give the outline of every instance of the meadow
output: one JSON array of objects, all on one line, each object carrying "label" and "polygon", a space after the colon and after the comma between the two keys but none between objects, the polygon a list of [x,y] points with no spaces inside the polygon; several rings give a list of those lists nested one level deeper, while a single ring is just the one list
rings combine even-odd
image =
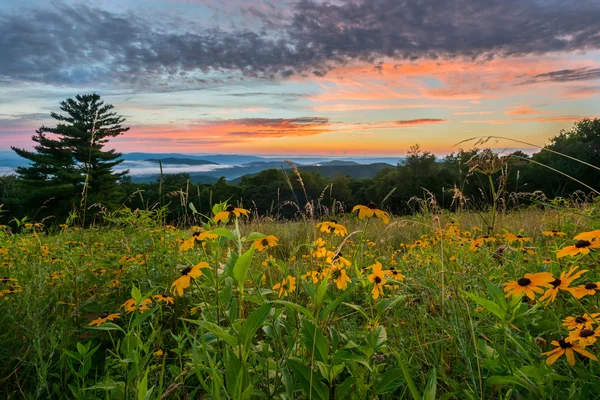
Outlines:
[{"label": "meadow", "polygon": [[247,210],[223,203],[215,205],[211,216],[199,216],[198,225],[187,229],[166,225],[160,211],[120,210],[101,228],[64,225],[48,231],[42,224],[25,222],[0,230],[0,396],[7,399],[301,399],[600,399],[600,342],[600,214],[597,203],[552,203],[509,212],[498,211],[493,232],[480,212],[424,212],[413,216],[393,217],[369,203],[352,213],[319,220],[308,218],[283,223],[249,216]]}]

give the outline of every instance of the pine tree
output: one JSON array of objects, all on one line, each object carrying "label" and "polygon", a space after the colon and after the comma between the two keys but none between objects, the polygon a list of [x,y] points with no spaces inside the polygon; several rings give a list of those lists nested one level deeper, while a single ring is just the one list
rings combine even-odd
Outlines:
[{"label": "pine tree", "polygon": [[55,127],[42,126],[31,139],[37,144],[32,151],[11,147],[18,155],[30,161],[30,166],[20,167],[16,171],[24,185],[31,188],[29,202],[32,207],[40,207],[45,202],[50,215],[62,216],[81,204],[82,195],[86,197],[85,205],[99,203],[110,209],[118,205],[121,197],[117,181],[128,172],[115,173],[113,168],[123,161],[115,150],[103,150],[110,138],[118,136],[130,129],[121,125],[126,120],[113,111],[113,106],[103,102],[98,94],[86,94],[66,99],[60,103],[60,109],[65,114],[51,113],[52,118],[58,121]]}]

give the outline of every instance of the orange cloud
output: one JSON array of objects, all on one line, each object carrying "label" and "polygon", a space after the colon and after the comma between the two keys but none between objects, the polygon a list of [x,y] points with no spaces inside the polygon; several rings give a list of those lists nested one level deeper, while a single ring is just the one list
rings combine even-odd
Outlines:
[{"label": "orange cloud", "polygon": [[449,121],[445,119],[431,118],[424,118],[422,119],[402,120],[398,121],[394,121],[396,124],[401,125],[414,125],[431,124],[442,123],[446,123]]},{"label": "orange cloud", "polygon": [[524,106],[514,106],[509,109],[503,114],[514,116],[525,115],[529,115],[542,114],[547,112],[545,111],[537,110],[530,108],[532,107]]}]

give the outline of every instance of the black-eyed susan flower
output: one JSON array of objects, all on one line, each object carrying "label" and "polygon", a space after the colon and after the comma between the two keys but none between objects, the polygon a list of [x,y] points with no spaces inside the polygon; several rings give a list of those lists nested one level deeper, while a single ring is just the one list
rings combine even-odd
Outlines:
[{"label": "black-eyed susan flower", "polygon": [[278,292],[278,297],[286,296],[287,297],[290,293],[294,291],[296,287],[296,278],[290,275],[287,276],[287,277],[283,279],[280,283],[278,283],[273,286],[273,290],[277,290]]},{"label": "black-eyed susan flower", "polygon": [[104,313],[99,317],[91,321],[88,325],[89,326],[99,326],[108,321],[112,321],[120,318],[120,314],[116,313],[108,314],[110,313]]},{"label": "black-eyed susan flower", "polygon": [[596,313],[588,314],[587,313],[581,316],[575,317],[568,316],[564,319],[562,325],[566,327],[570,330],[587,329],[592,329],[595,322],[593,321],[599,322],[598,318],[600,317],[600,313]]},{"label": "black-eyed susan flower", "polygon": [[595,249],[600,248],[600,240],[591,241],[580,239],[573,245],[565,247],[557,252],[557,258],[561,258],[567,256],[575,256],[579,254],[583,254],[584,255],[589,254],[591,249]]},{"label": "black-eyed susan flower", "polygon": [[600,282],[592,282],[590,281],[581,286],[575,287],[570,290],[574,297],[578,299],[583,297],[587,295],[593,295],[600,291]]},{"label": "black-eyed susan flower", "polygon": [[569,336],[565,339],[567,343],[578,344],[580,348],[584,348],[595,343],[596,343],[598,337],[600,337],[600,328],[594,330],[590,329],[583,327],[585,328],[572,330],[569,334]]},{"label": "black-eyed susan flower", "polygon": [[374,202],[370,202],[367,206],[361,205],[357,205],[352,209],[352,213],[358,211],[358,215],[359,219],[376,217],[382,220],[385,224],[389,224],[389,215],[388,213],[377,208],[377,206]]},{"label": "black-eyed susan flower", "polygon": [[598,361],[597,357],[583,348],[576,344],[572,344],[562,339],[558,341],[552,341],[551,344],[557,347],[550,351],[541,354],[548,357],[546,361],[547,365],[551,365],[555,363],[563,354],[566,355],[567,360],[570,365],[574,366],[576,360],[575,359],[574,351],[582,355],[595,361]]},{"label": "black-eyed susan flower", "polygon": [[316,283],[318,283],[321,275],[321,272],[317,270],[312,270],[314,271],[309,271],[303,275],[302,274],[302,278],[309,282]]},{"label": "black-eyed susan flower", "polygon": [[243,215],[248,216],[250,212],[249,210],[241,208],[237,208],[233,205],[229,204],[224,210],[216,214],[214,218],[214,223],[224,222],[228,221],[232,215],[237,218]]},{"label": "black-eyed susan flower", "polygon": [[579,278],[583,274],[588,270],[575,271],[580,267],[576,266],[572,266],[568,271],[561,272],[560,277],[553,280],[550,284],[553,288],[548,289],[540,299],[540,301],[548,300],[548,303],[555,300],[559,290],[570,291],[571,290],[570,285],[574,280]]},{"label": "black-eyed susan flower", "polygon": [[165,354],[164,353],[162,349],[160,349],[155,352],[154,351],[154,356],[157,357],[161,357]]},{"label": "black-eyed susan flower", "polygon": [[543,293],[543,287],[549,288],[553,286],[549,283],[555,280],[551,273],[545,272],[538,273],[528,273],[516,281],[511,281],[504,284],[504,291],[507,291],[506,297],[515,296],[521,296],[525,295],[531,299],[535,299],[535,293]]},{"label": "black-eyed susan flower", "polygon": [[276,258],[270,255],[266,258],[266,259],[262,261],[262,265],[266,268],[273,267],[278,267],[277,260]]},{"label": "black-eyed susan flower", "polygon": [[142,312],[150,309],[149,305],[150,306],[152,302],[149,298],[141,300],[138,305],[136,301],[134,298],[128,300],[124,303],[122,305],[126,312],[132,312],[136,310],[136,303],[137,305],[137,311]]},{"label": "black-eyed susan flower", "polygon": [[255,247],[258,252],[262,251],[270,247],[275,247],[278,243],[278,238],[273,235],[269,235],[264,238],[255,241]]},{"label": "black-eyed susan flower", "polygon": [[344,236],[348,235],[347,229],[342,225],[338,223],[334,220],[330,221],[328,221],[322,222],[317,224],[316,227],[320,229],[321,232],[332,233],[338,236],[344,237]]},{"label": "black-eyed susan flower", "polygon": [[351,280],[347,275],[345,268],[341,265],[337,264],[332,264],[329,269],[329,273],[332,279],[336,283],[336,287],[341,290],[346,290],[347,287]]},{"label": "black-eyed susan flower", "polygon": [[327,256],[326,242],[322,238],[318,238],[311,246],[312,250],[312,255],[317,258],[323,258]]},{"label": "black-eyed susan flower", "polygon": [[7,277],[0,277],[0,283],[16,282],[19,281],[15,278]]},{"label": "black-eyed susan flower", "polygon": [[344,267],[350,267],[351,263],[348,259],[344,258],[341,252],[339,253],[334,252],[330,251],[327,251],[327,255],[326,262],[331,265],[338,265]]},{"label": "black-eyed susan flower", "polygon": [[505,237],[509,243],[518,242],[521,244],[526,243],[531,241],[531,238],[525,236],[521,234],[519,234],[515,235],[511,233],[507,233],[506,232]]},{"label": "black-eyed susan flower", "polygon": [[598,239],[600,239],[600,230],[593,230],[595,231],[583,232],[574,237],[575,240],[583,240],[590,241]]},{"label": "black-eyed susan flower", "polygon": [[565,233],[557,230],[547,230],[542,232],[544,236],[555,237],[564,237],[565,235]]},{"label": "black-eyed susan flower", "polygon": [[404,280],[405,276],[402,274],[392,266],[389,270],[384,271],[385,273],[393,279],[398,280]]},{"label": "black-eyed susan flower", "polygon": [[369,267],[372,268],[373,273],[368,276],[369,281],[374,284],[374,286],[371,293],[372,293],[373,299],[378,299],[379,295],[383,295],[383,287],[387,282],[384,271],[382,269],[382,263],[377,262]]},{"label": "black-eyed susan flower", "polygon": [[166,293],[159,293],[161,294],[154,295],[153,297],[158,303],[162,302],[168,305],[170,304],[174,304],[174,299],[171,297]]},{"label": "black-eyed susan flower", "polygon": [[187,267],[181,271],[181,277],[174,281],[174,282],[171,286],[171,290],[178,296],[183,296],[184,290],[190,286],[191,279],[195,279],[202,275],[202,268],[209,268],[209,264],[205,262],[201,262],[193,267]]}]

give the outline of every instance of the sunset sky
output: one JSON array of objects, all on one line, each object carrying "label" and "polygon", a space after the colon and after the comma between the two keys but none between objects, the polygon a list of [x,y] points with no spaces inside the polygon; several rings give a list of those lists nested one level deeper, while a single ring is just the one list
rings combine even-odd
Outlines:
[{"label": "sunset sky", "polygon": [[[127,118],[132,130],[110,142],[120,151],[212,153],[402,156],[413,143],[441,155],[455,150],[458,142],[475,136],[499,135],[540,144],[583,117],[600,117],[600,0],[333,0],[125,0],[71,1],[3,0],[0,4],[0,151],[12,146],[31,147],[31,136],[39,125],[51,124],[50,111],[58,111],[58,102],[79,93],[97,92]],[[527,147],[505,141],[492,146]]]}]

